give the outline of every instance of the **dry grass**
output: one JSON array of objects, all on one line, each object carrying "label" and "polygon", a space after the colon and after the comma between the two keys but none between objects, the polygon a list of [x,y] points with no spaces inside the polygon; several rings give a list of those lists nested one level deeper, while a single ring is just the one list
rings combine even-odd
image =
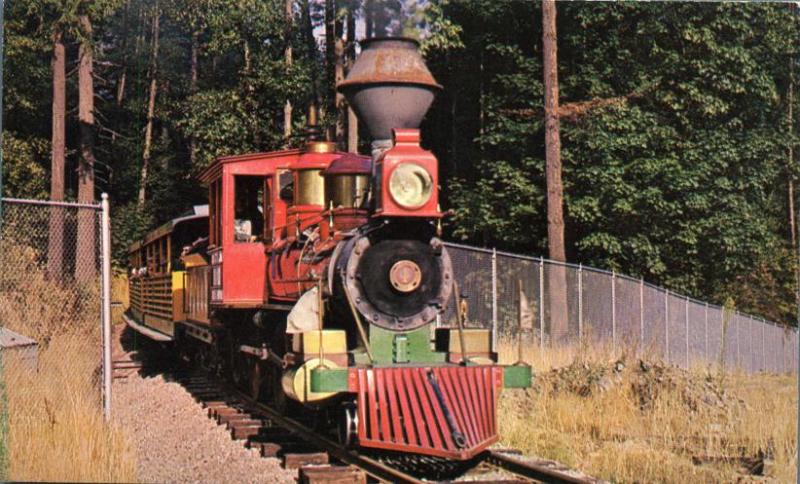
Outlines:
[{"label": "dry grass", "polygon": [[4,358],[4,379],[6,386],[9,417],[9,479],[31,481],[84,481],[103,482],[135,480],[135,450],[124,430],[103,420],[100,396],[100,353],[99,306],[95,282],[82,287],[72,282],[55,282],[47,278],[30,250],[20,249],[0,255],[0,281],[4,283],[0,296],[0,321],[5,326],[40,341],[38,371],[29,368],[16,357],[9,355]]},{"label": "dry grass", "polygon": [[[695,465],[692,458],[696,456],[756,456],[764,452],[768,457],[767,476],[782,483],[795,480],[797,386],[795,376],[724,374],[716,370],[699,368],[687,371],[654,365],[644,372],[637,359],[627,358],[625,368],[614,372],[614,362],[605,351],[579,352],[569,349],[536,351],[525,356],[539,372],[532,390],[506,392],[501,402],[501,432],[504,444],[535,455],[560,461],[598,477],[616,482],[736,482],[744,478],[736,464],[719,463]],[[507,362],[517,360],[516,348],[507,343],[500,352]],[[577,380],[597,378],[593,386]],[[548,371],[566,365],[570,368],[559,371]],[[722,404],[715,397],[722,396]]]}]

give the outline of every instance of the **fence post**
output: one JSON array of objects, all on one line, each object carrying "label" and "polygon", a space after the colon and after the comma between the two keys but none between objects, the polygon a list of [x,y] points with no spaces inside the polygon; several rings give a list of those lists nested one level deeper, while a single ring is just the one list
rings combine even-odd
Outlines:
[{"label": "fence post", "polygon": [[111,354],[111,264],[110,209],[108,195],[104,192],[101,197],[102,217],[101,221],[102,239],[102,305],[103,369],[103,410],[106,421],[110,420],[111,414],[111,383],[112,379]]},{"label": "fence post", "polygon": [[666,362],[669,363],[670,359],[669,331],[669,303],[668,305],[669,297],[669,289],[666,289],[665,292],[664,302],[665,314],[664,318],[665,324],[665,350]]},{"label": "fence post", "polygon": [[640,300],[640,326],[641,354],[645,353],[644,352],[644,344],[645,340],[644,331],[644,302],[643,293],[644,285],[643,278],[640,278],[639,290]]},{"label": "fence post", "polygon": [[687,370],[689,367],[689,308],[689,299],[690,298],[686,297],[685,302],[685,348],[686,356],[685,360]]},{"label": "fence post", "polygon": [[736,357],[736,365],[737,369],[740,369],[741,362],[740,357],[740,351],[739,332],[738,315],[738,311],[734,311],[734,321],[736,329],[736,350],[737,348]]},{"label": "fence post", "polygon": [[782,346],[781,344],[782,351],[781,351],[783,363],[783,374],[788,373],[789,366],[787,360],[787,347],[790,343],[786,330],[787,329],[784,325],[784,333],[782,339]]},{"label": "fence post", "polygon": [[747,319],[749,319],[748,344],[749,349],[748,354],[748,373],[755,371],[754,369],[755,365],[753,363],[754,358],[753,341],[753,330],[754,318],[750,317]]},{"label": "fence post", "polygon": [[583,311],[582,313],[583,305],[582,303],[583,299],[582,270],[582,264],[580,262],[578,270],[578,324],[579,348],[582,347],[583,337]]},{"label": "fence post", "polygon": [[704,326],[704,356],[707,362],[710,360],[708,352],[708,310],[709,306],[708,302],[705,303]]},{"label": "fence post", "polygon": [[492,352],[496,352],[497,330],[498,324],[497,317],[498,313],[497,302],[497,263],[496,248],[492,248],[491,268],[492,274],[492,333],[491,331],[492,341],[491,346]]},{"label": "fence post", "polygon": [[720,308],[719,315],[719,320],[718,324],[720,329],[720,341],[718,346],[716,349],[718,355],[719,355],[722,365],[724,365],[726,358],[726,343],[728,343],[729,337],[729,328],[725,328],[725,322],[724,318],[725,310],[724,306]]},{"label": "fence post", "polygon": [[[4,43],[4,18],[3,14],[5,1],[0,2],[0,93],[3,93],[3,68],[4,52],[5,48]],[[0,142],[0,226],[2,223],[2,205],[3,182],[3,156],[2,143]],[[0,479],[5,479],[5,473],[7,469],[4,467],[0,469]],[[0,141],[2,140],[3,125],[2,124],[2,116],[0,115]],[[2,96],[0,96],[0,114],[2,113],[3,109]],[[4,452],[4,450],[0,448],[0,452]],[[0,442],[0,446],[4,443]],[[4,465],[1,461],[0,465]]]},{"label": "fence post", "polygon": [[616,284],[616,276],[615,271],[612,271],[611,284],[611,301],[612,307],[611,306],[612,317],[612,351],[616,353],[616,290],[615,288]]},{"label": "fence post", "polygon": [[544,261],[543,257],[540,257],[539,278],[539,289],[540,301],[539,308],[540,330],[540,352],[543,357],[544,351],[544,302],[545,298],[544,293]]},{"label": "fence post", "polygon": [[762,360],[761,371],[762,373],[766,371],[766,363],[765,340],[765,332],[766,322],[762,317],[761,332],[761,352]]},{"label": "fence post", "polygon": [[[8,442],[8,398],[6,392],[4,373],[3,358],[2,352],[0,350],[0,463],[0,480],[8,480],[9,461]],[[0,2],[0,93],[3,93],[4,27],[4,2]],[[2,95],[0,95],[0,230],[2,230],[2,208],[3,178],[2,121]]]}]

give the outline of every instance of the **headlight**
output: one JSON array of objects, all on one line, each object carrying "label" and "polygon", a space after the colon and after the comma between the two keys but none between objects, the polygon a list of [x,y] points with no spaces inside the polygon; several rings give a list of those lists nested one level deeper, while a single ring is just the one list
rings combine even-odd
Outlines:
[{"label": "headlight", "polygon": [[390,177],[389,184],[389,192],[396,203],[401,206],[408,209],[418,209],[427,203],[432,196],[433,182],[431,175],[422,167],[413,163],[402,163],[395,168]]}]

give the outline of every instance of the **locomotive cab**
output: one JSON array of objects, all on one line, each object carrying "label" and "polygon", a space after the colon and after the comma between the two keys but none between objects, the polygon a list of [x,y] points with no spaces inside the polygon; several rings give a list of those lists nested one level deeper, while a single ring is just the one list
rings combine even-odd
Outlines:
[{"label": "locomotive cab", "polygon": [[[263,242],[272,238],[269,229],[272,222],[270,215],[276,202],[271,177],[279,165],[284,162],[286,153],[272,154],[257,154],[220,158],[207,168],[199,178],[209,186],[209,236],[208,255],[210,259],[210,279],[207,283],[210,291],[210,306],[240,308],[257,306],[264,303],[265,271],[252,269],[266,266],[266,256],[263,249]],[[236,275],[248,273],[248,280]]]},{"label": "locomotive cab", "polygon": [[[282,301],[296,300],[314,281],[306,281],[295,260],[287,256],[284,248],[308,235],[322,221],[325,201],[324,179],[321,172],[338,156],[332,143],[312,141],[302,150],[290,150],[272,153],[260,153],[219,158],[201,174],[200,179],[209,186],[209,216],[210,302],[213,307],[228,309],[261,309]],[[270,262],[280,268],[271,274],[267,269]]]}]

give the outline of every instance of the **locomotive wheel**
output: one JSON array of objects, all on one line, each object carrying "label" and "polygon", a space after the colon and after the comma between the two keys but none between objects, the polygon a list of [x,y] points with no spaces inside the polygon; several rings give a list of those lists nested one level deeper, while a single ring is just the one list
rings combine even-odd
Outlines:
[{"label": "locomotive wheel", "polygon": [[338,432],[339,442],[346,447],[352,447],[356,442],[357,436],[358,418],[355,404],[351,402],[347,402],[342,405],[342,410],[339,415]]},{"label": "locomotive wheel", "polygon": [[231,360],[231,375],[235,386],[243,390],[249,390],[250,384],[250,378],[247,358],[241,353],[232,349]]},{"label": "locomotive wheel", "polygon": [[264,385],[268,390],[268,395],[265,395],[264,400],[269,402],[280,413],[287,414],[292,402],[283,389],[282,384],[283,369],[275,365],[269,365],[265,368],[264,379]]},{"label": "locomotive wheel", "polygon": [[264,378],[266,372],[261,362],[253,358],[253,363],[250,370],[249,381],[249,393],[252,398],[258,401],[263,394]]}]

